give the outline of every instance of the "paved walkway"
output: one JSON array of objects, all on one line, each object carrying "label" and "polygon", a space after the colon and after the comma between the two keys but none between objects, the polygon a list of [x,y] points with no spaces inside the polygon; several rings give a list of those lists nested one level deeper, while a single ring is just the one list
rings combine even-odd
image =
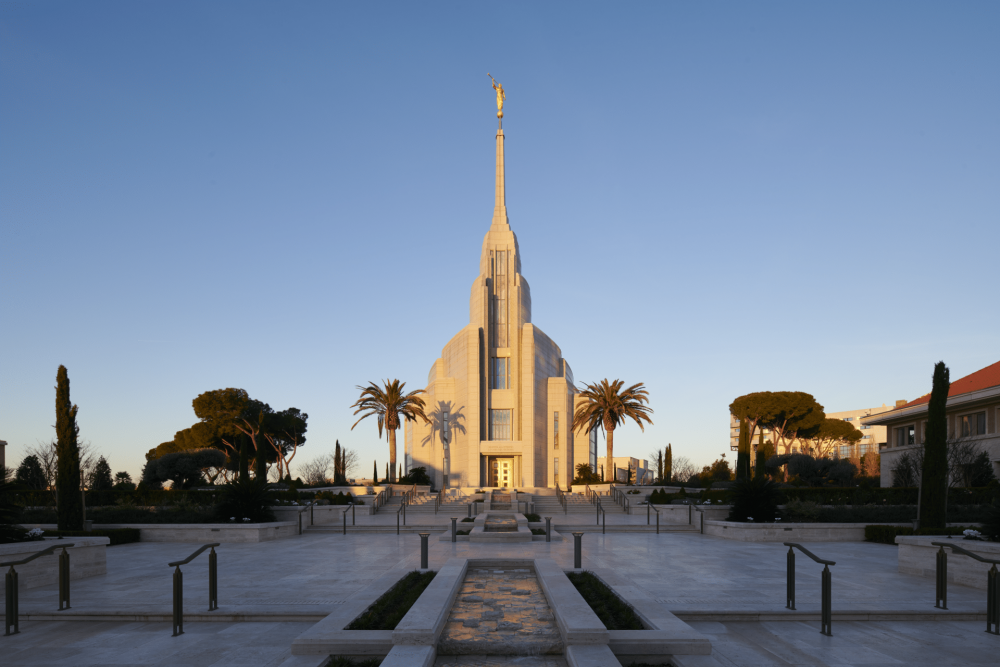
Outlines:
[{"label": "paved walkway", "polygon": [[[403,573],[419,565],[419,535],[354,534],[308,534],[301,537],[257,544],[225,544],[219,547],[219,611],[209,614],[224,619],[237,615],[271,623],[187,622],[185,637],[171,638],[169,622],[146,623],[25,621],[20,636],[0,638],[3,667],[65,663],[56,649],[78,642],[91,647],[73,662],[75,667],[102,664],[154,665],[162,661],[163,651],[207,635],[227,640],[198,660],[171,663],[205,666],[239,661],[244,666],[281,664],[292,638],[366,585],[389,569]],[[691,619],[696,612],[784,612],[786,548],[778,544],[743,543],[689,533],[633,534],[584,535],[584,568],[608,567],[633,580],[672,611]],[[713,635],[720,664],[956,664],[945,659],[951,646],[978,647],[986,640],[995,659],[1000,639],[983,633],[985,622],[849,623],[835,620],[833,644],[818,633],[818,622],[791,620],[784,623],[694,623]],[[166,563],[189,556],[196,544],[142,543],[108,548],[108,575],[72,582],[72,610],[61,614],[151,615],[168,620],[171,606],[171,570]],[[933,612],[934,580],[897,573],[895,547],[868,543],[814,543],[805,545],[823,558],[833,559],[833,612],[849,610]],[[572,566],[573,541],[535,542],[504,546],[435,541],[430,539],[430,566],[440,566],[450,557],[551,557],[568,569]],[[207,562],[203,556],[185,567],[185,613],[207,616]],[[804,557],[797,558],[798,610],[819,612],[821,567]],[[55,584],[21,593],[21,614],[57,614],[57,590]],[[949,589],[949,612],[985,612],[985,592],[952,584]],[[815,662],[775,662],[760,651],[803,657],[780,644],[788,641],[806,656],[812,646],[851,653],[852,659],[830,661],[836,652]],[[110,637],[128,648],[112,661]],[[259,647],[259,659],[236,651],[240,646]],[[904,658],[881,659],[898,644]],[[861,640],[842,644],[851,635],[870,639],[871,652]],[[940,646],[943,652],[915,650],[924,645]],[[753,639],[760,650],[739,647]],[[51,650],[52,663],[38,660]],[[865,662],[862,654],[879,658]],[[768,633],[782,638],[768,641]]]}]

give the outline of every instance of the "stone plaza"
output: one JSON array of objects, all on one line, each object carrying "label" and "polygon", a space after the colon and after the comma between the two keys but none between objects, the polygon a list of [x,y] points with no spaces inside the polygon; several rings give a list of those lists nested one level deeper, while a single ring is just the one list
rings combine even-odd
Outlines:
[{"label": "stone plaza", "polygon": [[[56,581],[20,592],[21,633],[0,639],[4,667],[41,667],[49,665],[217,665],[321,667],[330,656],[300,653],[324,622],[342,627],[353,602],[385,588],[420,565],[420,535],[410,531],[396,535],[394,515],[359,516],[346,535],[331,527],[309,527],[300,535],[261,543],[226,543],[218,547],[218,610],[208,611],[208,567],[203,556],[184,566],[184,635],[171,636],[172,570],[166,563],[186,558],[199,544],[188,542],[138,543],[107,547],[107,573],[72,581],[72,608],[59,612]],[[832,637],[820,634],[820,567],[803,556],[796,562],[797,611],[785,609],[786,549],[782,544],[735,541],[691,531],[650,532],[644,515],[610,515],[606,533],[593,526],[582,537],[582,569],[605,574],[616,589],[641,596],[649,615],[673,616],[690,636],[710,643],[710,654],[676,655],[657,664],[692,665],[953,665],[994,664],[998,637],[984,632],[986,594],[980,587],[950,585],[947,611],[934,608],[934,578],[900,573],[895,546],[861,542],[811,542],[803,545],[836,565],[832,567]],[[444,612],[442,639],[458,646],[474,632],[516,632],[529,625],[533,643],[551,643],[553,623],[531,572],[523,568],[471,567],[441,608]],[[461,559],[527,560],[552,563],[560,572],[573,570],[574,540],[482,544],[429,539],[428,568],[440,572]],[[468,656],[460,650],[436,657],[436,665],[500,665],[633,664],[630,660],[595,662],[564,654]],[[449,536],[449,516],[420,518],[420,528],[436,536]],[[513,605],[502,619],[502,606],[477,600],[476,590],[511,595]]]}]

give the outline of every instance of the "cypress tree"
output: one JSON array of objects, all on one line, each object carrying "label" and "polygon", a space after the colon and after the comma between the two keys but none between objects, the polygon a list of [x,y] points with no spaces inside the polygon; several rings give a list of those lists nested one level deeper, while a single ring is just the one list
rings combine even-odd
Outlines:
[{"label": "cypress tree", "polygon": [[373,478],[373,484],[378,484],[377,469],[377,460],[374,461]]},{"label": "cypress tree", "polygon": [[740,425],[737,460],[736,465],[736,480],[748,479],[750,475],[750,444],[747,418],[741,418]]},{"label": "cypress tree", "polygon": [[385,481],[388,482],[389,482],[389,465],[390,464],[386,463],[386,468]]},{"label": "cypress tree", "polygon": [[110,467],[105,458],[101,456],[96,464],[92,474],[91,473],[89,488],[94,491],[104,491],[111,490],[114,485]]},{"label": "cypress tree", "polygon": [[80,459],[78,439],[79,430],[76,420],[78,407],[70,402],[70,384],[66,367],[62,365],[58,367],[56,392],[57,470],[56,484],[57,498],[58,526],[59,530],[83,530],[83,506],[82,501]]},{"label": "cypress tree", "polygon": [[339,444],[339,440],[337,440],[335,446],[334,471],[334,484],[341,484],[341,448]]},{"label": "cypress tree", "polygon": [[669,442],[665,452],[664,471],[664,482],[669,482],[672,478],[672,446]]},{"label": "cypress tree", "polygon": [[925,436],[920,497],[920,507],[919,528],[944,529],[946,524],[947,464],[947,435],[946,404],[950,386],[950,371],[942,361],[935,365],[928,414],[927,428]]}]

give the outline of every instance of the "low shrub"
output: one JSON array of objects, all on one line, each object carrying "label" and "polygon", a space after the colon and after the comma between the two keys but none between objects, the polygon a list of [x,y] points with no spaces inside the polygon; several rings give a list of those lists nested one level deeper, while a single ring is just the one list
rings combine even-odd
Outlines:
[{"label": "low shrub", "polygon": [[619,597],[595,575],[591,571],[567,573],[567,576],[608,630],[641,630],[645,629],[633,608]]},{"label": "low shrub", "polygon": [[406,575],[349,624],[345,629],[350,630],[393,630],[434,578],[436,572],[424,572],[412,571]]},{"label": "low shrub", "polygon": [[276,519],[270,507],[270,498],[264,481],[255,479],[236,480],[221,489],[219,501],[215,508],[216,518],[220,521],[227,522],[232,520],[239,521],[247,519],[253,523],[270,522]]},{"label": "low shrub", "polygon": [[476,520],[475,519],[471,517],[469,517],[461,519],[461,522],[473,522]]},{"label": "low shrub", "polygon": [[541,522],[543,518],[539,515],[534,513],[527,513],[523,516],[530,522]]},{"label": "low shrub", "polygon": [[960,536],[970,527],[966,526],[954,526],[941,529],[920,529],[916,531],[910,526],[872,525],[866,525],[865,530],[865,541],[895,545],[895,537],[901,535],[905,536],[914,535],[933,535]]},{"label": "low shrub", "polygon": [[1000,540],[1000,502],[988,508],[984,511],[984,515],[982,530],[983,534],[995,540]]},{"label": "low shrub", "polygon": [[456,535],[468,535],[470,534],[470,530],[456,530]]},{"label": "low shrub", "polygon": [[350,492],[339,492],[336,494],[330,491],[320,492],[315,494],[315,498],[318,499],[328,500],[333,505],[347,505],[353,503],[357,505],[364,503],[355,500],[353,496]]},{"label": "low shrub", "polygon": [[530,528],[531,531],[533,535],[541,535],[543,536],[547,534],[545,530],[540,528]]},{"label": "low shrub", "polygon": [[777,514],[777,509],[779,494],[776,484],[766,477],[754,477],[740,480],[735,483],[730,494],[731,503],[729,521],[773,522]]},{"label": "low shrub", "polygon": [[330,661],[326,663],[326,667],[379,667],[382,662],[382,658],[357,659],[343,656],[331,656]]},{"label": "low shrub", "polygon": [[118,529],[96,529],[91,531],[47,530],[44,533],[44,537],[106,537],[110,538],[110,542],[109,546],[113,546],[141,541],[140,540],[140,529],[134,528],[120,528]]}]

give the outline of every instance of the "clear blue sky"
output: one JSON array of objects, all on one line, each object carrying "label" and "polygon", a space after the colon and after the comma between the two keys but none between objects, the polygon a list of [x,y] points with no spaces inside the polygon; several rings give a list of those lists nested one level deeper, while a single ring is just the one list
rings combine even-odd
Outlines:
[{"label": "clear blue sky", "polygon": [[671,442],[676,453],[703,465],[728,449],[727,405],[738,395],[757,390],[809,390],[830,412],[874,406],[929,392],[933,362],[945,360],[956,379],[1000,359],[997,253],[1000,248],[1000,5],[994,2],[652,3],[0,2],[0,350],[0,438],[9,441],[8,463],[17,464],[25,446],[53,438],[55,376],[59,363],[69,369],[82,435],[118,469],[139,473],[145,452],[195,421],[190,401],[204,390],[240,386],[277,409],[294,406],[310,413],[309,439],[300,460],[328,451],[336,440],[383,464],[388,456],[372,422],[350,431],[355,385],[390,376],[420,388],[443,345],[467,322],[469,293],[493,207],[495,104],[487,70],[506,86],[507,204],[532,289],[534,322],[559,344],[581,382],[617,377],[649,386],[656,426],[618,431],[616,453],[638,456]]}]

